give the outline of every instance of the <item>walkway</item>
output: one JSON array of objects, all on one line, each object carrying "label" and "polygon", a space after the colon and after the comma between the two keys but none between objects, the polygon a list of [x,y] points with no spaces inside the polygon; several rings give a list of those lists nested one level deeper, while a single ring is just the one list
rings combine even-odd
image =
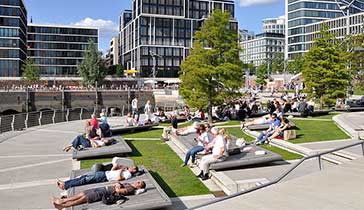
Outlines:
[{"label": "walkway", "polygon": [[293,210],[291,209],[300,210],[314,209],[329,210],[359,210],[364,209],[364,203],[362,197],[364,190],[364,183],[362,180],[362,175],[364,172],[364,157],[345,164],[325,170],[325,171],[314,173],[260,190],[246,195],[241,196],[218,203],[198,209],[205,210],[237,209],[237,205],[240,209],[261,210]]}]

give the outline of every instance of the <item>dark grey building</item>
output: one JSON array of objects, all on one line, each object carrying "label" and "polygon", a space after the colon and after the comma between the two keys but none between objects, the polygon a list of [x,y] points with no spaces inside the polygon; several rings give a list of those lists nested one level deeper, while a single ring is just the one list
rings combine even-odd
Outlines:
[{"label": "dark grey building", "polygon": [[21,73],[20,69],[26,58],[27,50],[27,35],[27,11],[24,5],[23,0],[0,0],[0,77],[19,77]]},{"label": "dark grey building", "polygon": [[127,69],[136,69],[141,77],[178,77],[178,73],[182,62],[188,55],[193,41],[193,34],[197,31],[204,21],[214,9],[219,9],[231,12],[231,25],[238,32],[238,25],[234,18],[234,0],[133,0],[132,9],[122,12],[120,19],[120,63]]},{"label": "dark grey building", "polygon": [[49,25],[42,25],[29,23],[28,26],[28,57],[33,59],[40,69],[41,76],[49,77],[56,76],[77,76],[77,65],[82,62],[90,39],[94,41],[97,46],[98,44],[98,29],[87,27],[71,26]]}]

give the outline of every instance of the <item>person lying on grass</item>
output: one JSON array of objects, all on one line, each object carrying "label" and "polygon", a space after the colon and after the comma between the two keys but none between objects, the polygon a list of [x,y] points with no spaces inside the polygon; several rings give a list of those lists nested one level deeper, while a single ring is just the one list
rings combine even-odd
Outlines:
[{"label": "person lying on grass", "polygon": [[127,183],[121,184],[122,183],[117,183],[112,186],[101,187],[97,188],[89,189],[68,198],[57,198],[53,197],[52,202],[55,208],[59,210],[66,208],[72,207],[74,206],[89,203],[87,204],[98,202],[103,200],[103,197],[111,195],[124,195],[122,196],[134,195],[138,189],[145,189],[146,185],[144,181],[138,181],[131,184]]},{"label": "person lying on grass", "polygon": [[132,177],[139,170],[138,167],[134,166],[129,167],[121,166],[117,165],[119,164],[114,163],[112,169],[109,171],[99,171],[92,173],[87,174],[64,182],[58,179],[57,182],[57,186],[62,190],[66,190],[73,187],[78,186],[96,183],[112,181],[119,181],[126,180]]}]

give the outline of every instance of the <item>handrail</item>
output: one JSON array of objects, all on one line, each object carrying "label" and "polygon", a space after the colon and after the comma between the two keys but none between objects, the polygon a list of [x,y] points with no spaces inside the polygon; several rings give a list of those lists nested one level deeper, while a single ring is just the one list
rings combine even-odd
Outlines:
[{"label": "handrail", "polygon": [[258,186],[253,187],[244,191],[239,192],[211,201],[189,208],[185,209],[188,210],[192,210],[207,206],[226,200],[239,196],[258,190],[266,187],[270,186],[279,182],[286,177],[299,166],[304,162],[307,160],[314,158],[319,158],[319,164],[320,170],[322,169],[321,164],[321,156],[334,152],[356,146],[361,144],[362,146],[362,152],[364,157],[364,140],[359,140],[359,142],[354,143],[344,146],[329,150],[310,155],[303,158],[296,163],[284,173],[280,176],[271,181]]}]

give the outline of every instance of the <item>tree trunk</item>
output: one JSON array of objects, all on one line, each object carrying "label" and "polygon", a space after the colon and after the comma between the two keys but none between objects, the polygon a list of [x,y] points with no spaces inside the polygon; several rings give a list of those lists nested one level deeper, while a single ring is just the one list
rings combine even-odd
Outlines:
[{"label": "tree trunk", "polygon": [[208,123],[212,125],[213,121],[212,116],[212,99],[211,88],[209,88],[208,95]]},{"label": "tree trunk", "polygon": [[323,110],[323,95],[321,95],[320,100],[320,110]]}]

